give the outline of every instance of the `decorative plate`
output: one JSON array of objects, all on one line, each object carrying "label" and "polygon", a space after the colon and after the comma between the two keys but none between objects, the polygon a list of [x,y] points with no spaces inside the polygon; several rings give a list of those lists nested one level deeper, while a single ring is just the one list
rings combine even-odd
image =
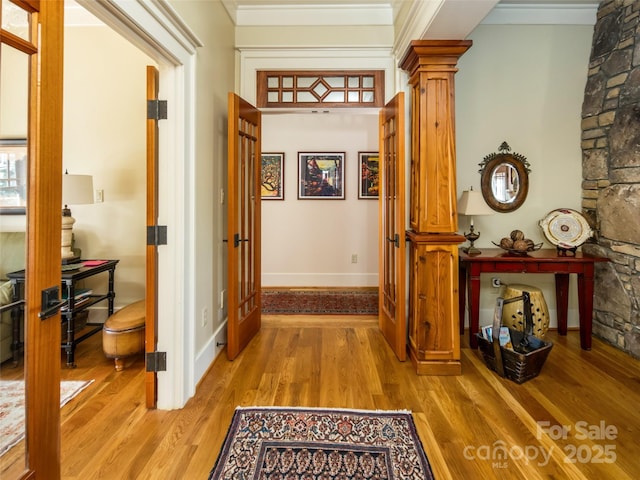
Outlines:
[{"label": "decorative plate", "polygon": [[544,219],[540,220],[539,224],[542,229],[544,234],[548,241],[560,248],[573,249],[581,245],[593,235],[592,229],[582,214],[572,209],[557,209],[550,212]]}]

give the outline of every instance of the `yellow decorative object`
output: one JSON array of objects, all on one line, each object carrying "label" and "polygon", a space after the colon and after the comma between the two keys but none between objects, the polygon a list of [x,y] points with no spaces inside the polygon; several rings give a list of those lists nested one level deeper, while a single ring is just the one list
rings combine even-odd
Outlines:
[{"label": "yellow decorative object", "polygon": [[[521,296],[523,291],[529,292],[530,296],[533,325],[533,335],[539,338],[543,338],[548,330],[550,321],[548,308],[542,292],[538,287],[521,284],[510,284],[505,286],[504,292],[502,296],[505,300],[512,298]],[[502,312],[502,324],[519,331],[524,331],[524,325],[525,321],[523,313],[523,301],[516,301],[504,304]]]}]

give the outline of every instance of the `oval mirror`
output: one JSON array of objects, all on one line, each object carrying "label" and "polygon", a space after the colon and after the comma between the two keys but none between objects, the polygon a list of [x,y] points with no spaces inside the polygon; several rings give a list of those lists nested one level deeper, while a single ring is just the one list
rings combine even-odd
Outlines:
[{"label": "oval mirror", "polygon": [[529,164],[524,156],[516,153],[510,153],[511,149],[507,143],[503,142],[499,149],[499,153],[493,153],[485,157],[480,166],[482,194],[487,204],[494,210],[500,212],[508,212],[516,210],[523,204],[528,192],[528,182]]}]

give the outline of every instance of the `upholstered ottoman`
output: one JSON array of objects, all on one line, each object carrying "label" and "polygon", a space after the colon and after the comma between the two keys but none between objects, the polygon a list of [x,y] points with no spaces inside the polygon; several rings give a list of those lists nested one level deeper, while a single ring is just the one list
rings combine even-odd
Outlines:
[{"label": "upholstered ottoman", "polygon": [[116,371],[121,371],[124,367],[124,363],[123,358],[137,354],[144,351],[145,347],[145,301],[142,300],[126,306],[109,317],[106,321],[103,328],[103,350],[106,357],[115,359],[115,367]]}]

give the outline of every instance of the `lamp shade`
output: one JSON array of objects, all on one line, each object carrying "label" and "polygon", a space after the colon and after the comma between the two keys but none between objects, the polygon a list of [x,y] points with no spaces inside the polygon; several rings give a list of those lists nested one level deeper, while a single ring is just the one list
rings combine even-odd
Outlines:
[{"label": "lamp shade", "polygon": [[471,189],[463,192],[458,203],[458,213],[464,215],[470,216],[487,215],[495,213],[485,202],[481,192]]},{"label": "lamp shade", "polygon": [[80,175],[66,174],[63,175],[63,189],[62,196],[64,205],[72,205],[89,204],[94,203],[92,175]]}]

